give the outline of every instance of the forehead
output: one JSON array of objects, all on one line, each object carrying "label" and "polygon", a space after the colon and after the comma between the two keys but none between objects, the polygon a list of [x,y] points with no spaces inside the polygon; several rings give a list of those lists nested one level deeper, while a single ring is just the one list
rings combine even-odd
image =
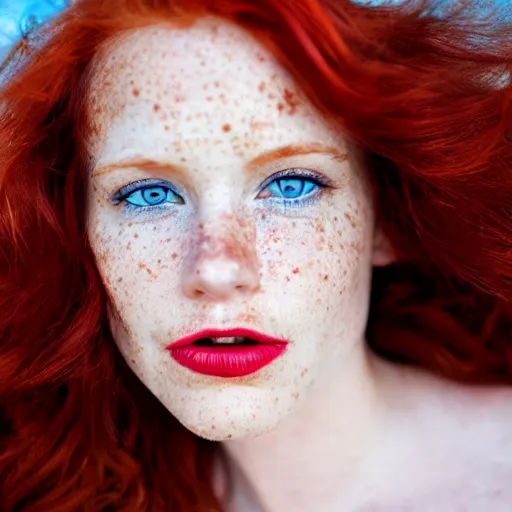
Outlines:
[{"label": "forehead", "polygon": [[106,47],[94,64],[88,100],[92,131],[91,144],[95,146],[112,147],[114,139],[141,145],[151,137],[153,144],[157,138],[163,138],[162,142],[176,142],[185,138],[199,143],[209,137],[236,138],[250,150],[249,146],[272,142],[276,145],[316,141],[334,145],[342,143],[333,129],[311,105],[286,71],[263,46],[248,33],[237,27],[217,19],[198,20],[192,27],[182,28],[165,25],[143,28],[124,35]]}]

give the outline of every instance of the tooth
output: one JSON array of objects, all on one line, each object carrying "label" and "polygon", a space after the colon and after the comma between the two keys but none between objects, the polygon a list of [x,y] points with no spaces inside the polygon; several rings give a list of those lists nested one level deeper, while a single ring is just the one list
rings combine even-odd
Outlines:
[{"label": "tooth", "polygon": [[238,340],[241,338],[231,337],[220,337],[218,338],[212,338],[214,344],[234,344]]}]

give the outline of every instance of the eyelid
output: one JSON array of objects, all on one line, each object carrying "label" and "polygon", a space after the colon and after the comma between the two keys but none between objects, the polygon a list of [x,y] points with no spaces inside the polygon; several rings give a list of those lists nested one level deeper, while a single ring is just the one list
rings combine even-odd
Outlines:
[{"label": "eyelid", "polygon": [[[323,187],[335,187],[334,183],[327,177],[317,172],[302,168],[295,167],[276,172],[264,180],[264,181],[258,188],[258,192],[260,192],[269,186],[273,182],[280,179],[292,178],[294,177],[304,179],[308,179]],[[180,188],[165,180],[155,178],[141,179],[128,184],[119,190],[111,197],[114,204],[119,204],[129,196],[134,191],[145,187],[156,186],[162,186],[168,188],[177,195],[184,199],[184,195]]]},{"label": "eyelid", "polygon": [[159,179],[153,179],[144,179],[138,180],[127,185],[119,190],[112,196],[112,200],[115,204],[119,204],[128,197],[131,193],[135,191],[146,187],[157,186],[161,186],[169,189],[178,196],[182,197],[183,195],[179,189],[174,185],[165,180]]},{"label": "eyelid", "polygon": [[302,168],[292,168],[277,172],[265,179],[259,189],[261,192],[273,182],[280,179],[295,178],[308,179],[323,187],[334,187],[334,183],[327,177],[317,172]]}]

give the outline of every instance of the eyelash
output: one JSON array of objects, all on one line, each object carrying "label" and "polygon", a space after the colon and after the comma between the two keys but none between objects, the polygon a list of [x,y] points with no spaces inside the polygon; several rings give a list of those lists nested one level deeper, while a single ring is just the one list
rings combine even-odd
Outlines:
[{"label": "eyelash", "polygon": [[[320,176],[316,173],[302,169],[294,169],[286,170],[275,174],[266,179],[259,189],[258,195],[269,188],[272,184],[287,180],[300,180],[303,182],[302,191],[308,182],[314,185],[312,190],[302,197],[290,198],[272,196],[258,199],[260,200],[264,199],[272,202],[275,207],[285,210],[306,208],[318,200],[322,190],[334,186],[329,180]],[[171,204],[184,204],[184,200],[181,194],[174,189],[168,182],[160,180],[140,180],[129,184],[114,194],[112,200],[115,205],[124,204],[124,210],[138,213],[142,213],[150,211],[155,214],[162,209],[168,209],[170,203],[166,201],[160,204],[152,205],[135,205],[127,201],[132,195],[138,192],[142,193],[148,189],[160,187],[168,192],[166,194],[173,194],[181,201]]]}]

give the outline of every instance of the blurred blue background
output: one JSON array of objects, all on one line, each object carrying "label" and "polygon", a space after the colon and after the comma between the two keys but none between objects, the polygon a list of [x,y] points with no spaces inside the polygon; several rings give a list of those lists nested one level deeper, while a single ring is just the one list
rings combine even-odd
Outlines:
[{"label": "blurred blue background", "polygon": [[4,59],[14,44],[18,42],[24,34],[29,33],[34,27],[57,14],[71,3],[71,0],[0,0],[0,62]]},{"label": "blurred blue background", "polygon": [[[13,45],[20,40],[22,36],[28,34],[34,27],[55,15],[68,6],[74,0],[0,0],[0,63],[6,57]],[[473,0],[475,17],[484,16],[494,8],[496,12],[496,22],[510,22],[512,18],[512,0]],[[357,4],[368,6],[405,4],[408,0],[352,0]],[[458,0],[444,0],[443,4],[449,9],[450,5],[456,4]]]}]

